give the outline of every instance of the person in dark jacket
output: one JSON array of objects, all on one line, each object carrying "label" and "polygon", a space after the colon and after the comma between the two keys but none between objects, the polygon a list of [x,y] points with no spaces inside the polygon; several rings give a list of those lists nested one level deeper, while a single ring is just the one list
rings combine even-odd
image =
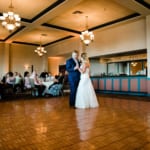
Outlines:
[{"label": "person in dark jacket", "polygon": [[66,69],[68,73],[68,77],[70,86],[70,102],[69,100],[70,107],[75,107],[75,103],[76,93],[78,85],[80,78],[80,74],[79,70],[78,70],[80,66],[78,58],[79,54],[79,52],[75,50],[75,51],[72,52],[72,57],[67,60],[66,63]]}]

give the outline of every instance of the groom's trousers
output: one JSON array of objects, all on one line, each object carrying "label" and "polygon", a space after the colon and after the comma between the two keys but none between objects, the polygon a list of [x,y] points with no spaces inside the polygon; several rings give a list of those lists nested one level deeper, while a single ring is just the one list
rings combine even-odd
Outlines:
[{"label": "groom's trousers", "polygon": [[70,89],[70,101],[69,102],[70,106],[75,106],[75,101],[77,88],[79,83],[79,79],[75,78],[69,77]]}]

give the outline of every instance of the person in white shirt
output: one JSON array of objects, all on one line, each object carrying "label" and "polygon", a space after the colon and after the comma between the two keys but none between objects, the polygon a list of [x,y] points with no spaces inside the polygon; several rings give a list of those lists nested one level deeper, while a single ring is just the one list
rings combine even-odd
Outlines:
[{"label": "person in white shirt", "polygon": [[30,77],[31,78],[34,80],[34,84],[35,86],[38,90],[38,96],[44,96],[45,93],[44,93],[46,86],[42,84],[41,80],[39,78],[37,73],[35,72],[37,71],[33,71],[33,72]]}]

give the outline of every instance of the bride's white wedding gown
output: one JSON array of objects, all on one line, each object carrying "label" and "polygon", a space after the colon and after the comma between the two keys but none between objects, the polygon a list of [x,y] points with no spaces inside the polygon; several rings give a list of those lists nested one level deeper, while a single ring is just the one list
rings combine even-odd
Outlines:
[{"label": "bride's white wedding gown", "polygon": [[[86,68],[85,72],[83,73],[81,73],[80,81],[77,89],[76,98],[75,107],[78,108],[92,108],[97,107],[99,106],[95,92],[90,78],[89,75],[89,68]],[[81,68],[82,70],[82,66],[81,64]]]}]

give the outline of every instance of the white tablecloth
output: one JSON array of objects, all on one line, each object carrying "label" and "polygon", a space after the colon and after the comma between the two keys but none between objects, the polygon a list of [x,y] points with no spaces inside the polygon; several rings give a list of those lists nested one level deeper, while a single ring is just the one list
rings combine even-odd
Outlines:
[{"label": "white tablecloth", "polygon": [[43,94],[48,93],[48,90],[49,86],[53,84],[55,82],[51,81],[46,81],[48,82],[42,82],[42,84],[46,86],[45,90]]}]

